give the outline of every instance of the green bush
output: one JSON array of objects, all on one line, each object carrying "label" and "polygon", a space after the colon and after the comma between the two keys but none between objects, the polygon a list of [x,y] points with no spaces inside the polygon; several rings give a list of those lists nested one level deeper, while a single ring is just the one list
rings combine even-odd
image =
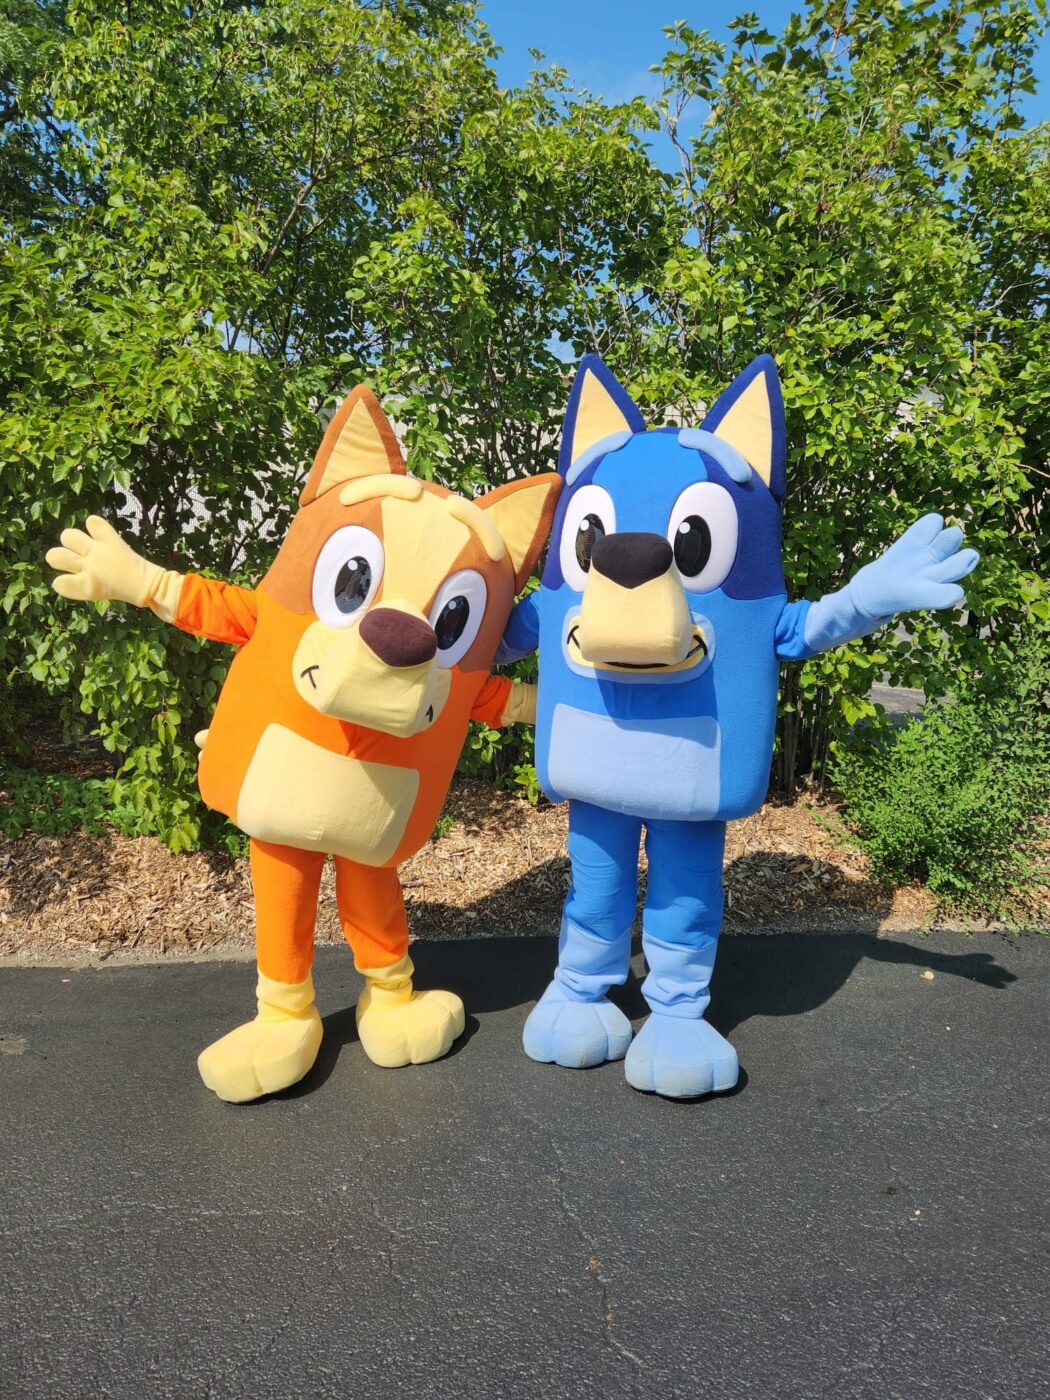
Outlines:
[{"label": "green bush", "polygon": [[[552,465],[567,394],[567,364],[589,349],[603,354],[654,422],[689,421],[762,348],[775,354],[783,376],[791,457],[785,555],[792,594],[809,598],[835,587],[926,509],[955,514],[983,559],[967,589],[968,617],[947,630],[928,613],[784,672],[776,776],[788,791],[871,706],[865,696],[880,675],[938,696],[985,665],[986,639],[1017,636],[1027,617],[1050,614],[1048,513],[1040,507],[1050,423],[1045,311],[1050,283],[1050,126],[1026,127],[1019,97],[1031,92],[1045,0],[967,0],[962,6],[809,0],[776,36],[741,15],[728,47],[682,23],[672,28],[655,95],[615,105],[572,87],[563,69],[541,65],[520,89],[499,85],[494,46],[475,5],[396,0],[198,0],[14,0],[0,17],[0,602],[0,705],[0,740],[19,727],[26,688],[40,696],[66,740],[94,738],[122,765],[111,791],[145,826],[178,847],[220,834],[196,799],[193,732],[207,725],[230,654],[121,607],[94,609],[56,601],[42,557],[61,529],[94,512],[122,516],[140,550],[166,566],[256,582],[284,531],[320,432],[317,409],[367,379],[405,426],[409,470],[469,495]],[[463,764],[536,796],[528,730],[474,733]],[[644,145],[662,124],[682,156],[678,173],[659,170]]]},{"label": "green bush", "polygon": [[[133,544],[160,564],[255,583],[284,531],[321,431],[317,410],[367,379],[405,427],[409,470],[471,495],[549,464],[565,396],[562,343],[583,347],[590,318],[582,288],[603,276],[632,277],[639,248],[657,245],[670,196],[638,139],[645,103],[616,106],[573,93],[558,69],[543,70],[517,90],[499,86],[492,43],[472,6],[350,0],[204,0],[190,8],[174,0],[20,0],[0,18],[0,549],[0,686],[32,687],[50,704],[50,725],[69,741],[93,737],[123,765],[113,791],[147,828],[178,848],[207,840],[211,828],[196,795],[194,731],[207,726],[230,654],[120,606],[95,609],[56,600],[42,556],[61,531],[92,512],[123,517]],[[0,695],[0,722],[18,725],[18,710]]]},{"label": "green bush", "polygon": [[55,836],[66,835],[76,830],[98,831],[108,824],[120,825],[111,801],[109,781],[102,779],[82,779],[67,775],[47,774],[21,769],[7,769],[0,792],[0,835],[13,836],[27,831],[42,835]]},{"label": "green bush", "polygon": [[126,776],[87,778],[7,766],[0,780],[0,836],[16,836],[27,832],[47,836],[64,836],[76,831],[100,832],[109,829],[130,837],[164,833],[168,845],[177,852],[201,844],[233,855],[245,855],[248,839],[220,815],[206,811],[182,789],[170,788],[156,782],[136,782]]},{"label": "green bush", "polygon": [[[497,730],[483,723],[473,722],[470,726],[467,739],[458,763],[458,771],[468,775],[483,776],[495,782],[497,786],[522,793],[534,805],[539,801],[540,790],[534,762],[534,728],[526,725],[512,725]],[[535,684],[538,676],[537,658],[534,654],[506,668],[506,673],[511,679]]]},{"label": "green bush", "polygon": [[1016,924],[1032,912],[1032,888],[1049,877],[1044,819],[1050,810],[1050,627],[1032,628],[1016,653],[1002,658],[998,668],[952,698],[934,702],[920,718],[899,729],[862,735],[832,758],[832,778],[847,804],[848,816],[878,876],[896,882],[917,878],[953,906],[970,913],[996,916]]},{"label": "green bush", "polygon": [[534,751],[534,729],[530,726],[515,726],[497,730],[483,723],[474,722],[470,726],[466,742],[458,763],[458,771],[465,774],[490,778],[498,787],[518,791],[534,805],[538,802],[541,790],[532,756]]}]

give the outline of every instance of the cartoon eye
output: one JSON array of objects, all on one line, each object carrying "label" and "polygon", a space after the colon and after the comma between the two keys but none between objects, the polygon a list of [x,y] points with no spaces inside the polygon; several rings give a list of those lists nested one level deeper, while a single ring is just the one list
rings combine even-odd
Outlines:
[{"label": "cartoon eye", "polygon": [[313,609],[319,620],[332,628],[344,628],[359,621],[376,595],[383,573],[384,553],[382,542],[372,531],[362,526],[353,525],[340,528],[326,541],[315,563],[312,586]]},{"label": "cartoon eye", "polygon": [[439,591],[430,610],[429,619],[437,639],[437,663],[444,668],[455,666],[466,654],[477,637],[484,615],[487,598],[487,588],[483,577],[474,570],[461,570],[447,578]]},{"label": "cartoon eye", "polygon": [[570,587],[579,592],[584,590],[594,548],[600,539],[616,530],[614,503],[605,489],[592,483],[580,488],[569,502],[562,527],[559,558],[563,576]]},{"label": "cartoon eye", "polygon": [[686,590],[698,592],[711,591],[722,583],[732,568],[737,552],[739,526],[736,507],[728,491],[717,483],[699,482],[687,487],[678,498],[671,512],[668,529],[668,538],[674,552],[674,560]]}]

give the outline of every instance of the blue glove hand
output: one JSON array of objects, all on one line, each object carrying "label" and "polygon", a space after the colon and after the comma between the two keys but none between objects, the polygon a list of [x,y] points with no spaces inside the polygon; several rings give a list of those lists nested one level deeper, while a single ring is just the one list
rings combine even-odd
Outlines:
[{"label": "blue glove hand", "polygon": [[798,612],[791,612],[792,604],[785,609],[785,620],[791,623],[778,643],[777,656],[796,657],[821,652],[874,631],[897,613],[926,608],[942,609],[956,606],[965,596],[957,581],[971,572],[980,558],[974,549],[959,550],[963,532],[957,527],[944,528],[942,516],[930,513],[915,523],[882,556],[860,569],[844,588],[804,607],[801,644],[806,650],[800,650],[797,634]]},{"label": "blue glove hand", "polygon": [[972,571],[980,557],[974,549],[961,549],[963,532],[956,526],[945,528],[941,515],[932,512],[916,522],[876,560],[860,569],[847,586],[852,600],[859,612],[871,618],[885,618],[905,611],[952,608],[962,601],[964,592],[957,582]]}]

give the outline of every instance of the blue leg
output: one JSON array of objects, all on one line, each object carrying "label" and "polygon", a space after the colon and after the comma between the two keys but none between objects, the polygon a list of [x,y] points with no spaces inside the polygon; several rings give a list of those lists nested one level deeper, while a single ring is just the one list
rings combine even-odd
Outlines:
[{"label": "blue leg", "polygon": [[568,847],[572,865],[572,881],[564,907],[559,942],[559,958],[555,976],[526,1021],[523,1036],[525,1052],[534,1060],[581,1068],[624,1057],[633,1031],[625,1015],[605,998],[608,988],[626,981],[630,957],[630,929],[635,913],[641,821],[580,802],[570,802]]},{"label": "blue leg", "polygon": [[634,1088],[675,1098],[686,1098],[733,1088],[738,1080],[738,1061],[734,1048],[702,1017],[710,1001],[709,989],[722,917],[722,869],[725,823],[660,821],[646,824],[646,849],[649,861],[648,894],[645,907],[643,945],[650,972],[642,989],[652,1013],[631,1046],[625,1064],[625,1077]]}]

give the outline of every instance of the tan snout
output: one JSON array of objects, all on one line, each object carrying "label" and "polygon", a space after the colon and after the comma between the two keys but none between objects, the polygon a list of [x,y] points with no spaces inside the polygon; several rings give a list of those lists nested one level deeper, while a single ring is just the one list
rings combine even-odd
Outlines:
[{"label": "tan snout", "polygon": [[594,548],[575,637],[582,660],[591,665],[616,664],[627,666],[673,666],[685,660],[694,644],[694,626],[669,543],[661,536],[625,532],[604,537]]},{"label": "tan snout", "polygon": [[409,603],[397,600],[372,608],[356,626],[344,630],[331,628],[320,622],[312,623],[303,634],[293,660],[293,680],[299,695],[323,714],[398,737],[408,737],[430,727],[440,714],[449,693],[450,671],[436,665],[436,638],[427,619]]}]

